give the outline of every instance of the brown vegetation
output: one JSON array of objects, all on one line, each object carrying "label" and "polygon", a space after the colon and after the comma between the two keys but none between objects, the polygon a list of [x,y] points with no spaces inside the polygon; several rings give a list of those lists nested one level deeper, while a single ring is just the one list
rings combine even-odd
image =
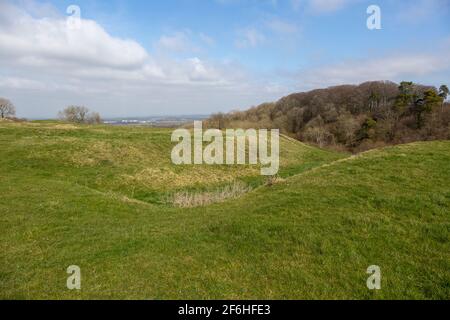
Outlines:
[{"label": "brown vegetation", "polygon": [[90,112],[88,108],[81,106],[70,106],[59,112],[58,116],[61,120],[74,123],[85,124],[98,124],[102,123],[101,117],[98,113],[94,112]]},{"label": "brown vegetation", "polygon": [[8,100],[4,98],[0,98],[0,119],[6,119],[4,118],[14,117],[16,112],[14,105]]},{"label": "brown vegetation", "polygon": [[301,93],[297,93],[283,98],[275,103],[266,103],[243,112],[238,111],[227,114],[215,114],[207,122],[207,126],[218,128],[278,128],[285,134],[316,145],[336,149],[344,149],[357,152],[385,145],[404,143],[423,140],[450,139],[450,104],[445,103],[448,93],[448,87],[443,85],[438,89],[433,87],[404,82],[399,85],[389,81],[366,82],[358,86],[352,85],[343,85]]},{"label": "brown vegetation", "polygon": [[251,191],[251,187],[242,182],[237,181],[230,185],[226,186],[221,189],[216,191],[200,192],[189,192],[187,191],[175,193],[171,199],[169,200],[174,206],[182,208],[189,208],[194,207],[205,206],[210,204],[222,202],[226,200],[236,198],[242,195]]}]

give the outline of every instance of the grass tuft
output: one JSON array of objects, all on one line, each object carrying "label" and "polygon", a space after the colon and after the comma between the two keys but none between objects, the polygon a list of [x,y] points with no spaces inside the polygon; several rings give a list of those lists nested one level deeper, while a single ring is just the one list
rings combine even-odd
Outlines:
[{"label": "grass tuft", "polygon": [[239,197],[251,191],[252,187],[242,182],[238,181],[219,189],[215,191],[201,192],[190,192],[188,191],[178,192],[173,195],[170,202],[176,207],[181,208],[191,208],[210,205],[210,204],[223,202],[229,199],[234,199]]}]

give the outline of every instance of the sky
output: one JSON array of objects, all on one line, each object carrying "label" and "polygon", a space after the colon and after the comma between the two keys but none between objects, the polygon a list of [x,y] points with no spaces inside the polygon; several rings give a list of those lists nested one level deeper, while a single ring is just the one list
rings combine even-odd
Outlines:
[{"label": "sky", "polygon": [[[68,0],[0,0],[0,96],[13,101],[19,117],[34,118],[54,118],[60,110],[69,105],[82,105],[100,113],[104,117],[129,117],[163,115],[189,115],[244,110],[264,102],[275,101],[287,94],[342,84],[357,84],[370,80],[412,81],[429,85],[450,84],[450,0],[171,0],[159,1],[137,0]],[[381,29],[368,29],[367,20],[372,13],[366,12],[370,5],[379,6],[381,14]]]}]

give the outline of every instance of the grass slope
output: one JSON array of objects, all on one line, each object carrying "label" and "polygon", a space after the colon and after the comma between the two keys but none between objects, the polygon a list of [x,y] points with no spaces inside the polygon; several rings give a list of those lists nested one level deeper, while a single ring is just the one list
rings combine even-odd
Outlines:
[{"label": "grass slope", "polygon": [[[68,182],[103,192],[125,196],[129,198],[155,204],[162,204],[169,193],[179,190],[198,190],[213,189],[240,180],[255,186],[260,185],[263,181],[260,175],[260,169],[256,166],[174,166],[171,162],[171,151],[174,145],[170,140],[171,129],[153,129],[138,127],[79,126],[44,122],[40,123],[10,124],[0,122],[0,142],[2,146],[0,166],[9,173],[17,173],[22,176],[30,176]],[[281,165],[280,176],[286,177],[344,156],[322,150],[318,150],[282,137],[281,142]]]},{"label": "grass slope", "polygon": [[[170,131],[139,128],[79,127],[48,123],[33,124],[0,124],[0,219],[1,235],[0,298],[143,298],[147,299],[180,298],[268,298],[307,299],[320,298],[381,299],[424,298],[429,299],[450,298],[450,142],[418,143],[372,151],[359,156],[342,159],[342,155],[315,149],[287,139],[282,140],[282,174],[287,180],[272,187],[261,187],[238,199],[208,206],[182,210],[160,203],[164,194],[179,189],[208,188],[240,179],[259,185],[258,169],[250,167],[175,167],[170,164]],[[66,267],[75,264],[82,269],[82,290],[74,293],[66,289]],[[376,292],[366,289],[367,267],[374,264],[382,269],[382,290]],[[135,179],[130,183],[124,177],[138,174],[146,170],[158,171],[159,182]]]}]

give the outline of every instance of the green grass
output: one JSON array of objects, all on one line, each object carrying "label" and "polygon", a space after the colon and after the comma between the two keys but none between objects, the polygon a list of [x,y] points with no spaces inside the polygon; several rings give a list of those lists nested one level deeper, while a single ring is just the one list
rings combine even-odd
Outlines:
[{"label": "green grass", "polygon": [[[53,299],[122,298],[131,299],[318,299],[450,299],[450,141],[418,143],[372,151],[355,157],[317,149],[283,138],[280,175],[286,180],[271,187],[264,186],[257,167],[173,166],[170,162],[170,130],[139,128],[72,126],[52,123],[0,124],[0,262],[0,298]],[[185,209],[174,208],[162,201],[166,195],[179,190],[211,190],[238,180],[252,184],[257,188],[240,198],[204,207]],[[79,264],[82,272],[82,291],[73,292],[66,289],[66,267]],[[366,268],[371,265],[381,266],[383,290],[371,291],[366,288]]]}]

